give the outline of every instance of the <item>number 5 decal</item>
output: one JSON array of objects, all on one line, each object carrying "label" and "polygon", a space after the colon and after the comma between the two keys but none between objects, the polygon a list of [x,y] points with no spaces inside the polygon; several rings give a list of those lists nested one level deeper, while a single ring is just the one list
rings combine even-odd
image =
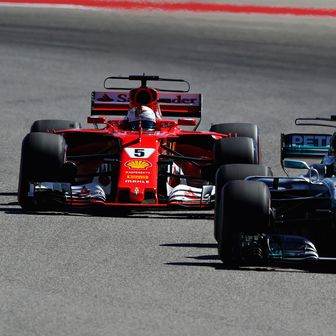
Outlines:
[{"label": "number 5 decal", "polygon": [[138,148],[134,150],[134,156],[137,157],[144,157],[145,155],[145,149],[139,148]]},{"label": "number 5 decal", "polygon": [[153,148],[125,148],[126,153],[127,153],[130,158],[148,158],[154,153],[155,149]]}]

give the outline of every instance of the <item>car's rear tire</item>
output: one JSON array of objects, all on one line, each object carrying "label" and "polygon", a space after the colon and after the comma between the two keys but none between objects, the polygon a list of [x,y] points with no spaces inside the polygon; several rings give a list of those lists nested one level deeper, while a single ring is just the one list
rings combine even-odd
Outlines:
[{"label": "car's rear tire", "polygon": [[55,131],[73,129],[80,129],[82,125],[78,122],[67,120],[60,120],[46,119],[44,120],[37,120],[32,124],[31,128],[31,132],[42,132]]},{"label": "car's rear tire", "polygon": [[210,130],[211,132],[215,132],[223,134],[232,133],[236,133],[238,137],[247,137],[252,139],[254,144],[255,152],[255,156],[254,160],[257,165],[261,162],[260,155],[260,148],[259,133],[258,126],[254,124],[248,123],[223,123],[221,124],[216,124],[211,126]]},{"label": "car's rear tire", "polygon": [[214,236],[217,241],[219,241],[219,206],[221,198],[221,192],[225,184],[230,181],[235,180],[243,180],[249,176],[273,176],[271,168],[266,166],[251,164],[229,164],[220,166],[216,173],[215,183],[216,189],[215,201],[214,218]]},{"label": "car's rear tire", "polygon": [[61,173],[65,160],[65,151],[66,145],[63,136],[57,134],[38,132],[34,132],[26,135],[22,142],[21,159],[19,180],[18,189],[18,202],[24,210],[36,210],[37,206],[32,197],[28,197],[28,194],[31,181],[60,181],[62,178]]},{"label": "car's rear tire", "polygon": [[241,263],[241,241],[240,237],[242,233],[250,235],[266,232],[270,225],[270,195],[269,188],[263,182],[255,181],[237,180],[228,182],[223,188],[221,192],[221,196],[219,208],[220,213],[218,253],[220,258],[226,266],[235,267]]}]

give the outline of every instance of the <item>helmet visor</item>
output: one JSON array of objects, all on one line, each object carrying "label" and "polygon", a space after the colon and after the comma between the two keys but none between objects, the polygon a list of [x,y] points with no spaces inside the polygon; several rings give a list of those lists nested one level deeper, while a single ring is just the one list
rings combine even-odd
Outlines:
[{"label": "helmet visor", "polygon": [[[143,120],[142,119],[141,124],[142,129],[147,130],[155,130],[155,122],[147,120]],[[131,130],[137,130],[139,129],[140,121],[138,120],[139,121],[134,121],[130,122],[130,126]]]}]

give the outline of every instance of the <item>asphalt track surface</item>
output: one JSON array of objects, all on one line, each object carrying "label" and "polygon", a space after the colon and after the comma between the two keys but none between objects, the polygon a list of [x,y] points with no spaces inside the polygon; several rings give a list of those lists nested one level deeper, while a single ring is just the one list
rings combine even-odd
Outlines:
[{"label": "asphalt track surface", "polygon": [[124,75],[143,72],[187,79],[191,82],[193,91],[204,93],[204,116],[201,128],[205,130],[213,123],[237,121],[255,122],[260,126],[263,149],[263,160],[279,174],[279,133],[295,131],[294,118],[305,116],[328,116],[336,113],[336,40],[335,35],[336,21],[331,19],[255,16],[109,12],[81,10],[10,8],[0,7],[0,92],[1,112],[0,135],[1,142],[0,161],[0,335],[79,335],[334,335],[336,328],[335,266],[308,272],[295,269],[269,268],[226,270],[218,259],[212,232],[212,212],[148,212],[133,214],[127,218],[60,213],[23,214],[16,202],[16,194],[21,140],[34,120],[42,118],[70,118],[84,123],[89,111],[91,90],[102,90],[102,80],[108,75]]}]

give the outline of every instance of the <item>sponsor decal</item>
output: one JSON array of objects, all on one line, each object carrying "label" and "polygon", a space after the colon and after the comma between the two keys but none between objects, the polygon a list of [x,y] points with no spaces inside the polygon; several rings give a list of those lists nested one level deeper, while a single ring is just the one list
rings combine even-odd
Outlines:
[{"label": "sponsor decal", "polygon": [[294,146],[302,145],[305,146],[312,146],[316,147],[325,146],[329,146],[331,136],[327,135],[302,135],[296,134],[298,135],[292,135],[291,138],[291,144]]},{"label": "sponsor decal", "polygon": [[133,170],[130,171],[126,170],[125,173],[128,174],[134,174],[143,175],[145,174],[150,175],[151,173],[150,171],[146,171],[142,170],[141,171]]},{"label": "sponsor decal", "polygon": [[[161,98],[157,102],[165,104],[188,105],[200,105],[200,94],[178,94],[160,93]],[[129,94],[124,92],[117,91],[113,92],[108,92],[110,93],[102,92],[95,92],[95,100],[98,102],[104,102],[125,103],[129,103]]]},{"label": "sponsor decal", "polygon": [[104,102],[110,102],[114,100],[107,94],[103,94],[103,96],[96,99],[99,101]]},{"label": "sponsor decal", "polygon": [[190,104],[194,105],[194,104],[198,103],[198,99],[196,98],[189,98],[183,97],[180,95],[176,95],[176,97],[174,98],[163,98],[159,99],[160,104],[161,103],[178,104]]},{"label": "sponsor decal", "polygon": [[115,101],[118,102],[129,102],[129,98],[128,94],[122,93],[123,94],[118,94]]},{"label": "sponsor decal", "polygon": [[149,178],[148,176],[144,175],[127,175],[127,179],[131,179],[142,180],[148,180]]},{"label": "sponsor decal", "polygon": [[123,182],[133,184],[149,184],[149,181],[147,180],[131,179],[127,179]]},{"label": "sponsor decal", "polygon": [[124,93],[118,92],[120,93],[114,92],[108,93],[108,94],[104,92],[96,92],[95,94],[95,98],[97,102],[109,102],[124,103],[128,103],[129,101],[129,97],[128,93]]},{"label": "sponsor decal", "polygon": [[131,169],[147,169],[147,168],[152,166],[152,165],[149,161],[143,160],[130,160],[125,163],[125,166]]}]

